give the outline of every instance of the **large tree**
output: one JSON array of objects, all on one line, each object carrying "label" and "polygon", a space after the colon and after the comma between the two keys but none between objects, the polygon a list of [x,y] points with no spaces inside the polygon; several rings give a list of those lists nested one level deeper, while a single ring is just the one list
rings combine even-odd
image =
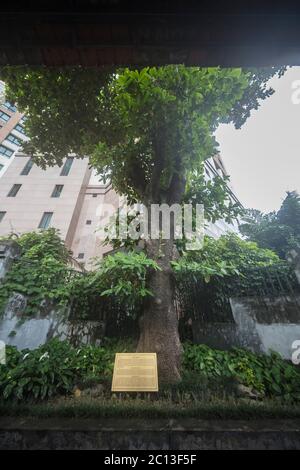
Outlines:
[{"label": "large tree", "polygon": [[[274,75],[283,73],[283,69],[253,70],[185,67],[181,65],[135,70],[124,69],[113,72],[78,68],[61,70],[18,68],[3,68],[1,78],[7,83],[9,100],[16,103],[27,114],[26,131],[31,140],[26,149],[40,166],[61,164],[66,154],[71,152],[80,156],[89,155],[92,166],[110,178],[114,187],[119,193],[127,195],[130,201],[141,201],[146,205],[166,203],[170,205],[183,202],[187,184],[193,176],[202,170],[204,160],[216,153],[217,143],[213,134],[221,122],[232,122],[239,128],[250,114],[251,110],[259,107],[260,101],[273,94],[266,81]],[[175,307],[171,263],[176,255],[174,247],[174,234],[171,230],[171,239],[146,241],[146,249],[148,256],[156,261],[161,269],[149,275],[148,286],[154,294],[146,303],[141,321],[141,333],[137,351],[157,351],[160,378],[166,381],[177,381],[180,377],[181,345],[179,340]]]},{"label": "large tree", "polygon": [[265,214],[257,210],[252,209],[248,210],[240,226],[241,233],[246,236],[249,240],[257,242],[260,247],[272,249],[281,257],[286,258],[290,250],[296,247],[300,247],[300,197],[296,191],[288,191],[286,196],[280,208],[277,212],[273,212]]}]

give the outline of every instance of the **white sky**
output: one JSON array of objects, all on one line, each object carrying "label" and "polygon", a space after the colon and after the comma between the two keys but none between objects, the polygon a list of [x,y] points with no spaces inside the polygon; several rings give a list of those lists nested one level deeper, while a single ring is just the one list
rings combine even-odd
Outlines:
[{"label": "white sky", "polygon": [[217,129],[216,136],[220,145],[219,149],[226,168],[231,177],[231,184],[237,196],[245,207],[260,209],[264,212],[278,210],[287,190],[297,190],[300,194],[300,105],[292,104],[292,82],[300,79],[300,67],[293,67],[287,71],[281,79],[272,79],[270,83],[276,92],[269,98],[263,101],[258,111],[253,111],[250,117],[240,130],[236,130],[233,125],[222,125]]}]

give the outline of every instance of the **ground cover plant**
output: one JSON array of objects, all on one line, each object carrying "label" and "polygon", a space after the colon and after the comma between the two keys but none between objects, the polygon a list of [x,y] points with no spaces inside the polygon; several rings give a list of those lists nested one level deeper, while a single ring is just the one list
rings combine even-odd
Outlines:
[{"label": "ground cover plant", "polygon": [[[125,341],[104,340],[102,346],[83,346],[76,349],[66,341],[54,339],[34,350],[18,351],[15,347],[7,346],[7,364],[0,366],[0,392],[2,401],[17,402],[35,402],[52,399],[54,397],[73,396],[92,397],[96,395],[109,401],[113,399],[110,389],[115,352],[134,352],[135,346],[131,340]],[[271,399],[286,403],[300,403],[300,369],[289,362],[284,360],[277,354],[255,354],[245,350],[235,348],[228,351],[216,350],[204,345],[184,343],[182,379],[178,384],[161,384],[159,394],[152,396],[154,400],[167,399],[177,403],[202,402],[210,398],[227,399],[241,397],[241,385],[246,397],[251,397],[258,400]]]}]

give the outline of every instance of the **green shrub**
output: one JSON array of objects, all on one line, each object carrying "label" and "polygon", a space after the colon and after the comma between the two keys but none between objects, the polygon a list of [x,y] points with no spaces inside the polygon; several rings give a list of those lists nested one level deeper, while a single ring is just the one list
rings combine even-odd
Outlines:
[{"label": "green shrub", "polygon": [[[48,399],[57,395],[67,395],[79,384],[87,385],[102,382],[110,382],[113,368],[115,352],[129,352],[134,350],[134,345],[129,341],[117,342],[113,340],[104,340],[102,347],[90,346],[84,346],[80,348],[74,348],[66,341],[61,341],[54,339],[34,350],[25,350],[20,352],[14,347],[7,346],[7,365],[0,365],[0,395],[6,400],[39,400]],[[262,354],[255,354],[245,350],[235,348],[228,351],[224,351],[212,349],[207,346],[188,343],[184,344],[183,364],[183,382],[171,387],[161,387],[160,396],[176,396],[179,401],[185,400],[184,396],[199,395],[198,391],[210,390],[212,394],[224,392],[234,395],[232,385],[238,382],[260,392],[261,396],[283,400],[287,402],[300,402],[300,373],[299,368],[284,360],[278,354],[273,353],[269,356]]]},{"label": "green shrub", "polygon": [[114,355],[114,351],[100,347],[84,346],[75,350],[67,341],[60,341],[55,338],[46,344],[34,350],[25,350],[18,352],[15,347],[7,346],[7,361],[6,365],[0,365],[0,394],[5,399],[45,399],[56,395],[69,393],[77,382],[90,378],[110,375],[113,367]]},{"label": "green shrub", "polygon": [[228,276],[237,276],[242,277],[246,271],[249,276],[249,269],[253,268],[279,266],[281,265],[279,258],[276,253],[272,252],[271,250],[259,248],[256,243],[243,240],[236,234],[232,233],[221,236],[218,240],[206,235],[204,238],[203,248],[199,250],[184,252],[179,260],[172,263],[176,277],[179,282],[186,279],[187,276],[200,280],[202,279],[206,282],[210,282],[211,278],[218,279],[219,283],[222,283],[222,277],[226,276],[224,284],[228,282]]},{"label": "green shrub", "polygon": [[5,277],[4,281],[0,283],[0,314],[3,313],[4,309],[9,298],[14,292],[21,293],[27,297],[26,315],[30,315],[39,312],[42,301],[56,301],[65,305],[67,292],[65,288],[67,279],[69,275],[68,262],[70,255],[56,229],[51,228],[47,230],[26,233],[15,239],[21,249],[21,253],[19,258],[15,260],[11,268]]},{"label": "green shrub", "polygon": [[249,386],[261,393],[269,397],[277,397],[289,401],[300,401],[300,369],[289,362],[282,359],[280,355],[274,352],[270,355],[260,354],[256,354],[242,349],[234,348],[228,351],[214,350],[205,345],[197,345],[186,343],[184,346],[183,367],[188,370],[199,371],[209,377],[232,377],[244,385]]},{"label": "green shrub", "polygon": [[156,262],[148,258],[143,252],[137,253],[132,251],[127,253],[119,252],[113,255],[108,256],[95,262],[94,270],[71,278],[67,286],[68,292],[68,297],[72,299],[73,311],[77,317],[86,318],[89,314],[95,304],[105,305],[112,315],[121,310],[129,317],[134,318],[138,316],[144,298],[153,294],[146,286],[146,277],[149,270],[157,270],[159,268]]},{"label": "green shrub", "polygon": [[205,235],[203,250],[188,253],[189,258],[200,263],[204,262],[208,263],[212,266],[221,261],[225,262],[230,265],[241,271],[245,268],[253,266],[269,266],[278,263],[279,259],[278,255],[271,250],[261,248],[254,242],[245,241],[234,233],[228,233],[216,239]]},{"label": "green shrub", "polygon": [[33,351],[25,350],[17,355],[15,348],[7,347],[7,364],[0,367],[0,386],[1,394],[5,399],[12,398],[19,400],[25,398],[38,398],[42,399],[50,397],[57,393],[65,393],[71,390],[73,381],[74,370],[72,364],[74,355],[68,344],[63,342],[54,341]]},{"label": "green shrub", "polygon": [[71,257],[56,229],[51,228],[47,230],[26,233],[15,239],[21,249],[20,257],[15,260],[5,278],[0,284],[0,314],[3,313],[8,300],[12,294],[16,292],[25,295],[27,300],[25,315],[33,315],[39,312],[43,301],[65,307],[72,300],[72,305],[76,305],[76,313],[80,312],[81,319],[87,317],[92,303],[102,298],[122,306],[132,317],[136,316],[143,299],[152,294],[146,286],[146,276],[148,271],[159,269],[158,264],[143,253],[131,252],[126,253],[120,252],[97,261],[95,265],[95,269],[89,272],[75,272],[70,263]]},{"label": "green shrub", "polygon": [[98,274],[102,279],[103,289],[101,293],[102,296],[110,296],[118,298],[119,302],[124,302],[130,305],[135,306],[147,296],[152,295],[152,292],[146,288],[146,276],[149,269],[156,270],[160,269],[155,261],[149,258],[142,252],[138,253],[134,252],[123,253],[118,251],[114,256],[110,255],[99,261],[97,266],[98,270]]}]

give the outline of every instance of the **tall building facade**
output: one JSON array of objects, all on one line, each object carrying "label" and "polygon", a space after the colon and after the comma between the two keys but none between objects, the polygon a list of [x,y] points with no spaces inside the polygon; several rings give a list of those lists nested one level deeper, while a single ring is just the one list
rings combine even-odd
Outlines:
[{"label": "tall building facade", "polygon": [[61,168],[53,167],[43,170],[32,163],[31,158],[21,154],[17,154],[1,179],[0,188],[0,236],[12,233],[19,234],[38,229],[45,229],[52,226],[58,229],[68,248],[71,249],[72,242],[81,210],[84,196],[84,192],[91,174],[88,164],[88,159],[79,159],[68,157]]},{"label": "tall building facade", "polygon": [[[1,178],[12,161],[16,151],[18,151],[24,141],[28,140],[25,134],[24,125],[25,118],[23,114],[18,111],[16,107],[4,99],[0,99],[0,178]],[[5,84],[0,81],[0,94],[3,98]]]},{"label": "tall building facade", "polygon": [[[58,229],[68,249],[72,251],[75,259],[85,265],[87,269],[91,267],[94,257],[101,257],[112,249],[109,245],[103,245],[103,230],[109,218],[119,206],[121,199],[109,184],[95,183],[89,165],[88,158],[79,159],[69,155],[64,161],[62,167],[55,166],[44,170],[34,165],[30,157],[17,152],[12,162],[1,179],[0,188],[0,236],[6,236],[11,233],[20,234],[30,231],[54,227]],[[207,178],[212,178],[217,174],[224,175],[226,171],[222,164],[222,159],[214,158],[206,163],[205,168]],[[234,225],[227,224],[223,221],[219,221],[215,224],[209,224],[205,232],[212,236],[217,237],[226,232],[235,230]]]}]

